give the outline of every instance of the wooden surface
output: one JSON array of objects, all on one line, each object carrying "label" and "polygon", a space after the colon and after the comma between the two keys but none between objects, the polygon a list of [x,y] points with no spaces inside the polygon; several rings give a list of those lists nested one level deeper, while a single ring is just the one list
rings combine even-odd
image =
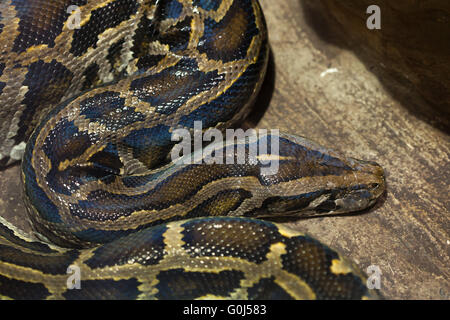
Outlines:
[{"label": "wooden surface", "polygon": [[[450,140],[445,130],[415,114],[413,110],[393,97],[387,84],[379,81],[369,66],[355,56],[353,52],[331,43],[316,27],[321,25],[321,21],[306,19],[303,4],[300,0],[260,0],[267,20],[272,50],[272,59],[269,73],[256,106],[247,123],[261,128],[276,129],[308,137],[326,146],[346,152],[350,156],[367,160],[375,160],[385,168],[387,176],[387,193],[375,207],[361,214],[354,215],[305,219],[290,223],[297,228],[305,231],[340,251],[353,260],[364,270],[371,265],[377,265],[381,270],[381,292],[387,299],[450,299],[449,264],[450,232],[449,205],[449,158]],[[18,165],[0,172],[0,215],[29,231],[21,198]]]},{"label": "wooden surface", "polygon": [[[449,129],[450,122],[450,2],[438,0],[419,1],[415,0],[404,0],[400,1],[384,0],[302,0],[305,19],[327,42],[351,49],[381,81],[385,90],[401,102],[403,107],[408,109],[423,120],[431,123],[435,126]],[[378,20],[380,29],[369,29],[366,22],[370,16],[366,12],[371,5],[376,5],[379,10]],[[429,103],[422,103],[423,99]]]}]

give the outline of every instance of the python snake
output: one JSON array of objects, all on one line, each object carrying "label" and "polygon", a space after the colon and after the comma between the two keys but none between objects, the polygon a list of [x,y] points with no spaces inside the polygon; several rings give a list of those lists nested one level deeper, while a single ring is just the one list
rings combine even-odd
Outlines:
[{"label": "python snake", "polygon": [[[22,159],[22,178],[29,219],[34,227],[34,239],[27,236],[0,216],[0,297],[7,299],[347,299],[376,298],[377,293],[367,288],[364,276],[351,262],[317,240],[281,224],[258,219],[282,216],[305,216],[358,211],[372,205],[384,190],[383,169],[375,163],[352,159],[300,137],[282,133],[260,134],[255,139],[245,135],[224,143],[213,141],[215,162],[208,162],[207,153],[198,148],[174,162],[168,158],[179,144],[171,138],[178,128],[196,135],[195,125],[201,122],[203,135],[210,128],[226,129],[235,126],[248,114],[263,81],[268,59],[268,40],[264,17],[256,0],[3,0],[0,4],[0,102],[0,158],[4,165]],[[275,142],[278,146],[276,174],[264,172]],[[79,268],[80,288],[70,288],[68,269]],[[251,161],[250,152],[264,144],[268,148]],[[246,154],[240,163],[234,153],[230,157],[229,146]]]}]

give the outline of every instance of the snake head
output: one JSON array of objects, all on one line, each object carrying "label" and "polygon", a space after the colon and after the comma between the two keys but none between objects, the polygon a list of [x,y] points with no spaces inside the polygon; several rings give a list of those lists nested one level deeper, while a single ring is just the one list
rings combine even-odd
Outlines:
[{"label": "snake head", "polygon": [[360,160],[348,157],[338,152],[323,147],[303,137],[281,134],[279,141],[279,167],[276,175],[259,177],[266,186],[269,194],[259,209],[253,211],[254,215],[264,216],[293,215],[302,216],[345,213],[359,211],[372,206],[383,193],[385,189],[385,178],[383,168],[375,162]]}]

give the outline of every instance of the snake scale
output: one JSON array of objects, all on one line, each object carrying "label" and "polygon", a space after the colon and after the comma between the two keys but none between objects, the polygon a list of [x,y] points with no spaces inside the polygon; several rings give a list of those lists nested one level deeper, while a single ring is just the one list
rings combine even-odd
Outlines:
[{"label": "snake scale", "polygon": [[[214,162],[199,148],[172,162],[168,158],[179,144],[171,138],[176,129],[196,134],[196,123],[201,123],[203,134],[209,128],[223,130],[234,127],[248,114],[263,81],[268,59],[268,39],[264,16],[256,0],[3,0],[0,4],[0,142],[0,157],[3,165],[22,159],[21,166],[25,200],[35,234],[31,239],[0,216],[0,298],[11,299],[351,299],[377,298],[377,293],[367,288],[364,276],[353,263],[317,240],[270,219],[276,217],[322,215],[357,211],[372,205],[385,189],[383,169],[374,162],[357,160],[320,146],[304,138],[283,133],[266,133],[255,137],[237,136],[224,144],[214,140]],[[270,150],[277,143],[277,173],[266,174],[263,169],[275,155]],[[68,286],[70,268],[79,268],[80,288]],[[232,164],[228,163],[230,146],[245,153],[243,162],[231,153]],[[265,143],[267,148],[255,161],[250,156],[251,151]]]}]

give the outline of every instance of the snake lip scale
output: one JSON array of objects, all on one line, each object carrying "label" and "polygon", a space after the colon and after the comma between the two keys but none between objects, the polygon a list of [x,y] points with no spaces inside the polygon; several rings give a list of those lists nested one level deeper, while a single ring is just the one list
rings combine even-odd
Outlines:
[{"label": "snake lip scale", "polygon": [[[354,159],[321,146],[305,138],[287,133],[262,134],[253,139],[244,135],[223,143],[216,141],[203,149],[214,147],[215,163],[202,151],[198,164],[168,160],[176,145],[171,134],[179,128],[193,134],[195,122],[201,121],[204,134],[208,128],[224,129],[236,126],[249,112],[261,87],[267,67],[269,41],[264,17],[258,0],[6,0],[0,3],[0,115],[0,160],[4,165],[20,160],[24,199],[34,234],[29,236],[0,216],[0,298],[9,299],[375,299],[380,297],[377,292],[367,288],[365,275],[355,264],[321,242],[285,225],[262,219],[286,216],[302,217],[357,212],[373,205],[385,189],[384,171],[378,163]],[[271,150],[277,142],[277,172],[266,174],[262,161],[251,161],[251,151],[264,145]],[[229,145],[245,154],[242,162],[232,154],[233,164],[226,163]],[[67,270],[78,270],[79,286],[70,286]],[[261,159],[272,159],[276,154],[266,151],[259,154]],[[67,12],[68,5],[77,10]]]}]

